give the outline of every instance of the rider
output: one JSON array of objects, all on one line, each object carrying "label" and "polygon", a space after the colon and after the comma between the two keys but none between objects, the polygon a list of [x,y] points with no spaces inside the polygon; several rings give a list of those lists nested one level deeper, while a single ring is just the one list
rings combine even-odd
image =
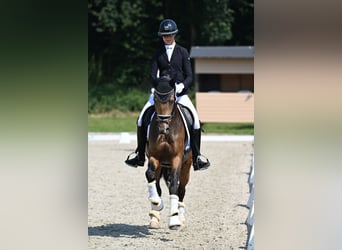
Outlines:
[{"label": "rider", "polygon": [[[152,61],[151,78],[151,82],[154,82],[159,76],[160,72],[166,72],[174,78],[176,82],[176,89],[177,99],[175,101],[189,108],[192,113],[194,120],[193,129],[191,129],[191,145],[193,157],[193,166],[195,171],[207,169],[210,165],[209,159],[202,160],[201,158],[206,158],[200,155],[201,131],[199,118],[196,110],[188,96],[189,88],[192,82],[192,70],[189,55],[187,49],[175,43],[175,37],[178,32],[176,22],[170,19],[165,19],[160,24],[158,35],[162,38],[164,45],[154,56]],[[138,147],[135,152],[137,155],[133,158],[129,158],[133,153],[130,154],[125,162],[127,164],[134,167],[143,166],[145,161],[146,130],[143,126],[143,117],[146,110],[154,104],[153,95],[154,89],[152,85],[150,98],[143,108],[139,116],[137,123],[137,133]]]}]

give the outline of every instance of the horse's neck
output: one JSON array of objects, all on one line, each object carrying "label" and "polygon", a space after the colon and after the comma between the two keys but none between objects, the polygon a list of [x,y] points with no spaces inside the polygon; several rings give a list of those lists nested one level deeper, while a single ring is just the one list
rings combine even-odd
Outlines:
[{"label": "horse's neck", "polygon": [[170,128],[173,132],[173,134],[175,134],[179,136],[181,133],[185,133],[182,131],[185,131],[183,123],[182,117],[178,108],[176,107],[175,113],[173,119],[172,118],[172,123],[170,124]]}]

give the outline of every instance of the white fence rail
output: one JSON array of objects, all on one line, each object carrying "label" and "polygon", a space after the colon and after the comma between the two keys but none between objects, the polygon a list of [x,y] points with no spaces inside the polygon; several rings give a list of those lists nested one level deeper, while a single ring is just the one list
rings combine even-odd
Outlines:
[{"label": "white fence rail", "polygon": [[251,170],[248,182],[249,182],[249,186],[250,194],[247,204],[248,209],[249,207],[249,212],[246,221],[247,228],[248,230],[247,249],[248,250],[254,250],[254,151],[253,154],[251,164]]}]

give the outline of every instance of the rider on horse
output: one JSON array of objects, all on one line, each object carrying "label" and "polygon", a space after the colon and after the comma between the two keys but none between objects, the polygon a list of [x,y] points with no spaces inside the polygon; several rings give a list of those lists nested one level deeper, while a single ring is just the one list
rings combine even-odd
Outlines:
[{"label": "rider on horse", "polygon": [[[152,63],[151,76],[152,82],[155,82],[161,73],[159,72],[167,73],[174,79],[176,83],[175,87],[177,96],[176,102],[186,106],[192,113],[194,120],[193,127],[191,130],[191,146],[193,157],[193,166],[195,171],[207,169],[210,165],[209,159],[202,160],[200,151],[201,137],[201,130],[199,118],[196,110],[188,96],[189,88],[192,82],[192,70],[189,55],[187,49],[175,43],[175,37],[178,32],[177,24],[172,19],[165,19],[160,24],[158,36],[162,37],[164,44],[160,50],[154,55]],[[127,164],[134,167],[140,166],[144,166],[145,158],[145,149],[147,137],[147,127],[143,125],[143,120],[146,110],[154,105],[154,89],[152,85],[150,98],[143,108],[139,116],[137,123],[137,133],[138,147],[135,152],[137,154],[134,158],[130,158],[131,153],[125,162]]]}]

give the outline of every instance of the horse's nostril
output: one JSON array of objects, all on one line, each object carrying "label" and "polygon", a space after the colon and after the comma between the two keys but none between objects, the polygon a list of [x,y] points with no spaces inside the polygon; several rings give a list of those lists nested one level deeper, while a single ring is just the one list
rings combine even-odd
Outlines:
[{"label": "horse's nostril", "polygon": [[162,123],[161,125],[160,123],[159,129],[159,133],[164,134],[169,134],[170,130],[170,128],[168,124],[166,123]]}]

